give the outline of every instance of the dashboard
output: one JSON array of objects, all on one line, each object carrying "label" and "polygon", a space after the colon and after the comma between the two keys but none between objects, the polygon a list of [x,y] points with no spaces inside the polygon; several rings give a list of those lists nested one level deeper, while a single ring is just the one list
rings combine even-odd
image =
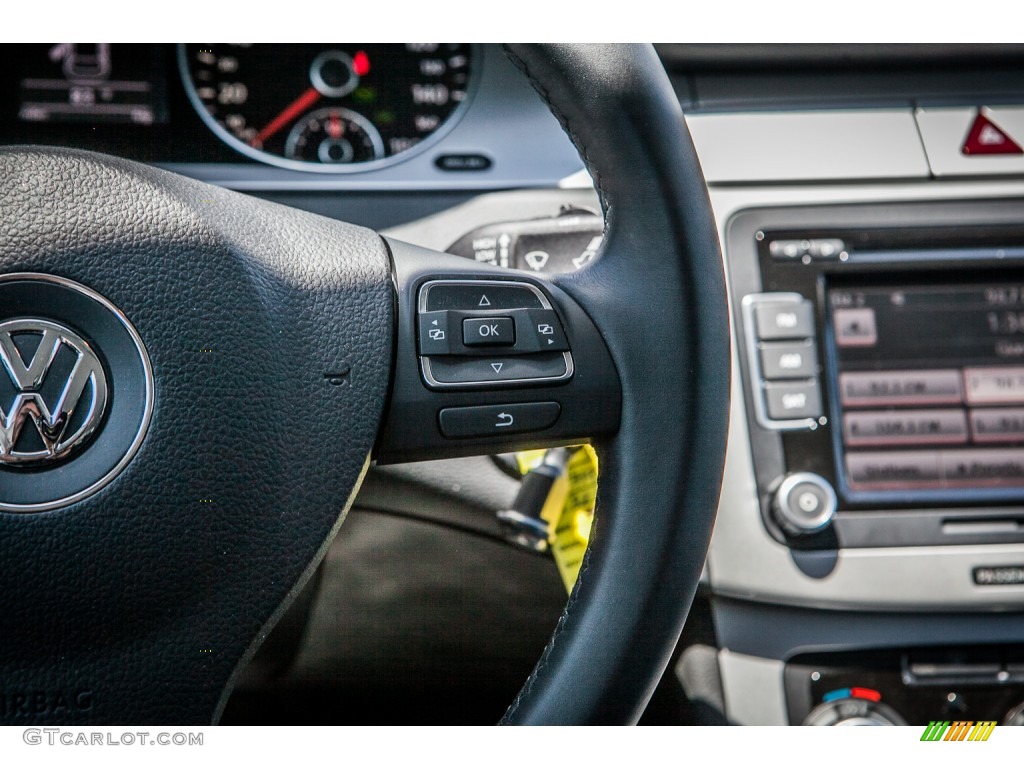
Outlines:
[{"label": "dashboard", "polygon": [[[701,159],[723,246],[733,322],[732,405],[726,471],[715,532],[694,614],[652,708],[651,721],[748,724],[916,724],[938,719],[1024,721],[1024,134],[1024,52],[1018,46],[708,46],[658,45]],[[379,229],[391,237],[528,273],[572,272],[596,257],[601,240],[600,202],[577,154],[530,85],[494,45],[456,44],[295,46],[289,49],[209,44],[166,46],[56,44],[5,46],[0,95],[0,143],[69,145],[151,163],[198,179]],[[318,579],[253,662],[225,719],[241,723],[291,712],[319,717],[319,705],[303,708],[312,688],[376,690],[373,717],[388,718],[399,690],[413,703],[394,717],[411,717],[421,701],[408,688],[485,691],[506,705],[536,659],[565,598],[549,561],[508,546],[493,515],[513,499],[519,484],[487,459],[472,458],[376,467]],[[455,717],[495,719],[502,713],[468,706]],[[393,590],[353,596],[351,586],[383,582]],[[458,656],[469,657],[473,680],[451,673]]]},{"label": "dashboard", "polygon": [[[121,155],[235,189],[280,191],[345,190],[493,189],[514,186],[548,186],[582,167],[557,125],[512,65],[492,46],[454,44],[366,45],[318,45],[270,46],[269,53],[248,45],[6,44],[0,52],[6,73],[1,84],[0,140],[7,144],[50,143]],[[524,159],[517,150],[522,134],[533,138],[537,151]]]}]

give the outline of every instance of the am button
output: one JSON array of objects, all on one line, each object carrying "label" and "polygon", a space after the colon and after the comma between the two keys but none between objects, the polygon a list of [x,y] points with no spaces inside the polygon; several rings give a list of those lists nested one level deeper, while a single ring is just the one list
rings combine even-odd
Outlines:
[{"label": "am button", "polygon": [[465,346],[510,346],[515,344],[515,333],[514,322],[511,317],[490,317],[486,318],[468,318],[463,321],[463,342]]}]

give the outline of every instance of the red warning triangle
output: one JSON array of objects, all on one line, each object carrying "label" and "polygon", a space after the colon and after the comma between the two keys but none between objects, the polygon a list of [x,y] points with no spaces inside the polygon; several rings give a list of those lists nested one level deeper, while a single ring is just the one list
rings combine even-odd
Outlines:
[{"label": "red warning triangle", "polygon": [[974,121],[961,149],[962,155],[1019,155],[1024,154],[1024,150],[1002,129],[980,111]]}]

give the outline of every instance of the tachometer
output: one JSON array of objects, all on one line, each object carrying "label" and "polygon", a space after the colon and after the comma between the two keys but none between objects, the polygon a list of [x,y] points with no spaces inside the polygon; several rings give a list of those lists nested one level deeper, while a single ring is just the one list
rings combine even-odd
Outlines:
[{"label": "tachometer", "polygon": [[285,155],[288,159],[304,162],[331,164],[364,163],[384,158],[386,154],[383,138],[375,126],[363,116],[342,107],[328,107],[316,111],[299,119],[289,133],[285,145]]},{"label": "tachometer", "polygon": [[203,121],[226,143],[251,158],[289,168],[322,172],[359,171],[396,161],[444,133],[453,124],[469,96],[473,50],[469,44],[422,43],[418,44],[184,44],[179,47],[179,63],[188,95]]}]

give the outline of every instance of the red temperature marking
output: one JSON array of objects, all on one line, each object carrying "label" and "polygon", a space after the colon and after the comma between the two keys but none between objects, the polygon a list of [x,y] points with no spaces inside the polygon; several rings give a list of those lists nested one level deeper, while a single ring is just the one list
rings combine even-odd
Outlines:
[{"label": "red temperature marking", "polygon": [[876,690],[858,687],[851,688],[850,694],[852,698],[863,699],[878,702],[881,698],[881,694]]},{"label": "red temperature marking", "polygon": [[352,60],[353,64],[353,70],[356,75],[361,77],[367,75],[370,70],[370,62],[366,52],[359,50],[354,56]]}]

